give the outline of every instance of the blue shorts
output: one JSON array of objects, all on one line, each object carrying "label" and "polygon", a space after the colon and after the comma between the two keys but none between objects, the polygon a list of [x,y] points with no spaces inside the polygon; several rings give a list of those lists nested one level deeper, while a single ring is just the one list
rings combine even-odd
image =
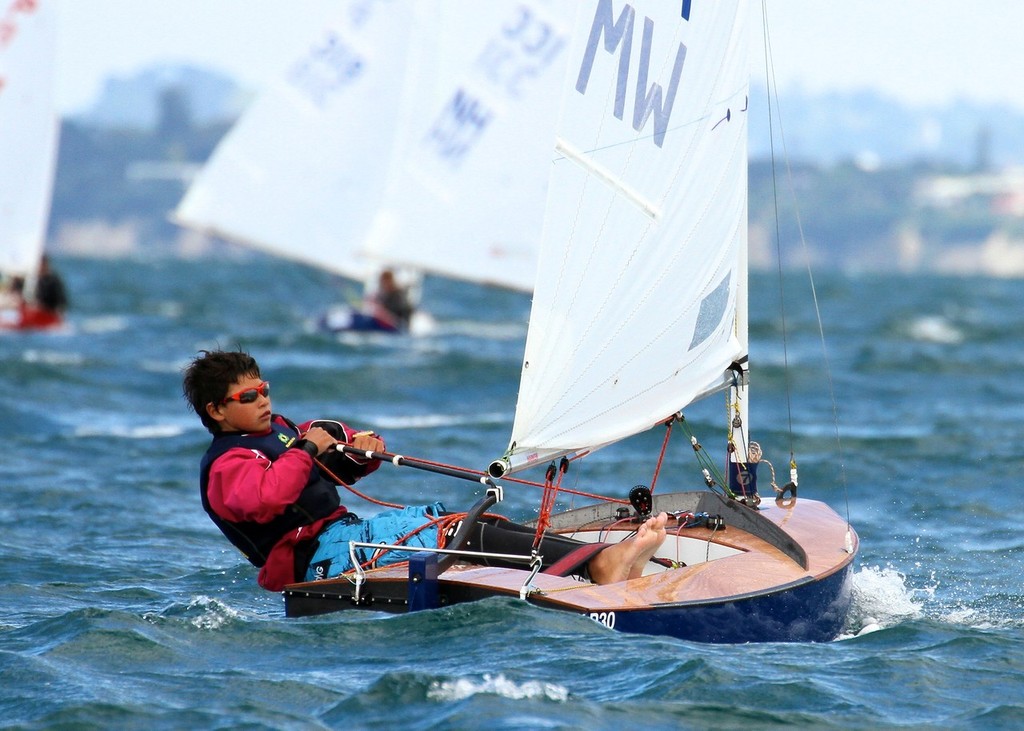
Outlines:
[{"label": "blue shorts", "polygon": [[[367,519],[351,521],[340,520],[331,524],[317,536],[318,546],[309,563],[303,580],[310,581],[336,577],[353,568],[349,545],[351,541],[382,544],[395,544],[401,541],[402,545],[430,548],[438,548],[438,525],[433,525],[416,531],[445,513],[444,506],[439,502],[428,505],[386,510]],[[374,568],[408,560],[414,552],[391,550],[383,552],[373,563]],[[355,547],[355,553],[358,564],[363,565],[372,560],[377,550],[365,547]]]}]

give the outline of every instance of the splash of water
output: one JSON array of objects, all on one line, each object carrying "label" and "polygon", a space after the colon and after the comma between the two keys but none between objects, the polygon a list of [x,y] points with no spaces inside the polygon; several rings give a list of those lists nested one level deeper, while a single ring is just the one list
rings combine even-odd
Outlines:
[{"label": "splash of water", "polygon": [[838,639],[844,639],[879,630],[922,615],[924,604],[919,600],[920,590],[909,589],[905,576],[892,567],[861,567],[853,578],[853,603],[847,625],[847,631]]},{"label": "splash of water", "polygon": [[216,630],[232,620],[241,616],[239,612],[217,599],[206,596],[196,596],[191,601],[188,607],[189,612],[200,610],[199,614],[191,619],[191,624],[198,629],[207,630]]},{"label": "splash of water", "polygon": [[551,683],[535,681],[516,682],[507,678],[502,674],[492,675],[485,673],[480,681],[467,678],[460,678],[453,680],[432,682],[427,695],[433,700],[446,701],[457,701],[479,694],[490,694],[512,699],[531,699],[542,698],[563,703],[568,700],[568,691],[565,687]]}]

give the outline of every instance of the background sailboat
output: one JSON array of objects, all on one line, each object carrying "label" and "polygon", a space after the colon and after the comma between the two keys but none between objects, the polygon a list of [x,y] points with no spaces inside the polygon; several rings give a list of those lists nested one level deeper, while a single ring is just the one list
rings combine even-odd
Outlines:
[{"label": "background sailboat", "polygon": [[172,215],[180,224],[361,281],[372,273],[372,266],[357,253],[360,234],[367,229],[385,186],[387,163],[397,137],[390,122],[402,116],[403,90],[400,84],[407,66],[414,17],[397,3],[347,3],[344,11],[279,77],[270,81],[218,146]]},{"label": "background sailboat", "polygon": [[[44,248],[51,203],[59,133],[59,120],[54,101],[56,54],[57,10],[53,0],[41,0],[33,3],[7,3],[0,20],[5,30],[0,37],[0,189],[0,276],[7,287],[15,278],[24,281],[24,292],[30,297]],[[41,310],[30,301],[20,306],[10,291],[4,293],[7,301],[0,305],[0,329],[53,326],[61,322],[60,313]]]},{"label": "background sailboat", "polygon": [[[554,93],[564,62],[564,27],[575,8],[565,0],[477,3],[461,0],[437,0],[413,4],[361,4],[311,52],[301,68],[330,67],[320,74],[339,81],[321,90],[322,102],[314,104],[291,71],[265,91],[226,138],[184,198],[175,215],[178,222],[252,244],[356,280],[367,280],[383,269],[424,272],[526,290],[532,286],[550,155],[548,142],[555,117]],[[348,59],[347,75],[339,76],[335,59]]]}]

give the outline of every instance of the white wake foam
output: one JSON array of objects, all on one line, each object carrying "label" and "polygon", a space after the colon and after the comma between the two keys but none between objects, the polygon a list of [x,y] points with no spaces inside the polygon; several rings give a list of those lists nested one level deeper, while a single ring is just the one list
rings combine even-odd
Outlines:
[{"label": "white wake foam", "polygon": [[563,702],[568,699],[568,691],[565,687],[550,683],[538,681],[515,682],[500,674],[493,676],[486,673],[479,681],[467,678],[445,681],[434,681],[428,691],[428,697],[433,700],[446,701],[457,701],[479,694],[496,695],[512,699],[528,699],[545,698],[549,700]]}]

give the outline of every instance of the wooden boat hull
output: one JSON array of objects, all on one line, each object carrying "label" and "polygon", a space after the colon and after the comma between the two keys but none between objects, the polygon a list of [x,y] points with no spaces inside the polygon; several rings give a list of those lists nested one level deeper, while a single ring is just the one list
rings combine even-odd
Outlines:
[{"label": "wooden boat hull", "polygon": [[829,577],[793,586],[782,586],[774,593],[762,593],[726,601],[682,602],[676,606],[661,605],[648,610],[619,611],[609,618],[600,614],[593,618],[600,622],[614,622],[613,628],[623,632],[671,636],[684,640],[723,643],[766,642],[821,642],[833,640],[842,633],[852,600],[852,563]]},{"label": "wooden boat hull", "polygon": [[[708,492],[656,496],[655,510],[710,515],[712,525],[671,530],[657,557],[686,564],[668,568],[653,565],[641,578],[607,585],[596,585],[541,573],[533,577],[526,600],[538,606],[581,614],[617,631],[668,636],[701,642],[828,641],[841,634],[852,600],[852,570],[858,538],[848,524],[823,503],[798,498],[752,509]],[[284,591],[287,616],[302,616],[355,608],[392,612],[404,612],[500,596],[519,597],[529,574],[527,570],[455,564],[434,578],[428,561],[418,560],[409,565],[370,570],[357,595],[351,576],[292,585]],[[616,521],[616,504],[605,504],[556,515],[552,528],[584,540],[618,540],[629,534],[631,526]]]}]

